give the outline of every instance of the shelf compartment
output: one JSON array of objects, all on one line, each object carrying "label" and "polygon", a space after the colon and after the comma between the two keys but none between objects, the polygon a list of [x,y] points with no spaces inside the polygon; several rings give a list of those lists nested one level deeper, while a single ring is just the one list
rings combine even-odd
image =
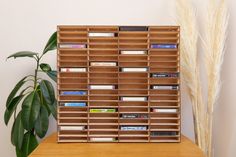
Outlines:
[{"label": "shelf compartment", "polygon": [[149,62],[150,68],[154,67],[158,65],[158,66],[162,66],[168,68],[169,66],[173,67],[171,66],[179,66],[179,65],[178,61],[168,61],[164,60],[166,61],[161,61]]},{"label": "shelf compartment", "polygon": [[176,136],[178,137],[173,136],[175,137],[166,136],[168,137],[162,137],[158,136],[160,137],[150,137],[150,142],[165,142],[163,143],[170,142],[180,142],[180,137]]},{"label": "shelf compartment", "polygon": [[149,55],[152,56],[171,56],[176,55],[174,56],[179,56],[179,54],[178,49],[171,49],[173,50],[165,49],[152,49],[149,51]]},{"label": "shelf compartment", "polygon": [[118,79],[110,78],[109,80],[108,78],[98,79],[90,78],[89,80],[90,84],[117,84],[118,83]]},{"label": "shelf compartment", "polygon": [[164,36],[160,37],[152,37],[149,39],[150,43],[163,43],[164,44],[169,43],[174,44],[179,43],[179,38],[177,37],[169,37]]},{"label": "shelf compartment", "polygon": [[118,55],[119,53],[119,51],[115,49],[113,50],[91,50],[90,48],[89,53],[89,55],[93,56],[97,56],[102,55],[100,56],[109,55]]},{"label": "shelf compartment", "polygon": [[165,73],[172,72],[179,72],[179,68],[169,68],[166,66],[167,67],[155,68],[150,67],[150,73],[161,72],[167,72]]},{"label": "shelf compartment", "polygon": [[89,69],[90,73],[95,73],[93,72],[97,73],[96,72],[102,73],[103,71],[104,73],[113,72],[114,73],[115,72],[119,72],[119,68],[117,67],[90,67]]},{"label": "shelf compartment", "polygon": [[[177,32],[172,31],[174,32],[161,31],[155,32],[153,31],[149,33],[149,38],[151,39],[155,38],[153,39],[160,38],[168,38],[172,39],[173,38],[179,38],[179,32],[175,31]],[[166,41],[167,44],[168,39],[164,40]]]},{"label": "shelf compartment", "polygon": [[74,112],[78,112],[76,111],[65,111],[67,112],[59,113],[58,112],[59,118],[60,119],[82,119],[87,118],[87,112],[73,113]]},{"label": "shelf compartment", "polygon": [[72,37],[60,37],[59,42],[62,43],[83,43],[87,42],[87,39],[86,38]]},{"label": "shelf compartment", "polygon": [[69,72],[60,72],[58,73],[59,79],[64,78],[76,78],[74,79],[81,78],[87,78],[88,76],[88,74],[87,73],[83,73]]},{"label": "shelf compartment", "polygon": [[80,124],[85,125],[87,125],[87,121],[89,120],[85,119],[58,119],[58,123],[61,125],[64,125],[62,124],[67,125],[65,124],[70,125],[74,125],[72,124],[78,125],[82,125]]},{"label": "shelf compartment", "polygon": [[78,34],[84,34],[82,35],[87,34],[87,29],[85,26],[84,28],[78,29],[76,27],[76,31],[74,28],[61,28],[59,31],[58,29],[59,37],[63,37],[65,36],[68,37],[66,36],[74,37],[78,37]]},{"label": "shelf compartment", "polygon": [[179,101],[179,97],[177,96],[149,96],[149,99],[150,101],[155,100],[161,100],[159,101],[164,100],[171,100],[169,101],[174,100],[175,100]]},{"label": "shelf compartment", "polygon": [[114,118],[117,117],[118,119],[118,113],[117,112],[113,113],[91,113],[90,111],[89,116],[90,117],[110,117]]},{"label": "shelf compartment", "polygon": [[142,119],[138,118],[140,119],[136,118],[138,119],[134,118],[136,119],[120,119],[120,125],[148,125],[148,121],[150,120],[147,119]]},{"label": "shelf compartment", "polygon": [[96,100],[106,100],[104,101],[109,100],[119,100],[119,97],[117,96],[89,96],[89,98],[91,101]]},{"label": "shelf compartment", "polygon": [[102,90],[104,91],[98,90],[90,90],[90,95],[116,95],[117,94],[118,96],[118,91],[116,90]]},{"label": "shelf compartment", "polygon": [[60,49],[60,51],[58,53],[59,56],[86,56],[87,54],[87,50],[81,49]]},{"label": "shelf compartment", "polygon": [[[96,78],[101,78],[99,79],[106,78],[110,78],[113,79],[111,78],[117,79],[118,77],[118,73],[108,73],[110,72],[106,73],[108,72],[100,73],[96,73],[90,72],[90,77],[91,79]],[[110,69],[109,71],[111,71]]]},{"label": "shelf compartment", "polygon": [[150,91],[150,95],[155,95],[153,94],[158,95],[160,94],[161,95],[175,95],[179,96],[179,91],[177,90],[163,90],[153,89],[148,90]]},{"label": "shelf compartment", "polygon": [[68,100],[78,100],[83,101],[84,100],[88,100],[88,96],[84,96],[72,95],[60,95],[58,96],[59,100],[63,100],[61,101],[65,100],[63,101]]},{"label": "shelf compartment", "polygon": [[90,61],[116,61],[117,63],[118,59],[118,56],[105,56],[107,55],[101,56],[94,56],[90,55],[89,58]]},{"label": "shelf compartment", "polygon": [[165,125],[179,125],[179,120],[177,119],[151,119],[150,122],[151,126],[154,122],[154,124],[158,124],[158,122],[160,126],[162,124]]},{"label": "shelf compartment", "polygon": [[128,107],[124,108],[119,108],[119,113],[148,113],[149,111],[148,107],[146,108],[140,107],[142,108],[137,107],[133,107],[129,108]]},{"label": "shelf compartment", "polygon": [[102,125],[89,125],[89,130],[92,131],[102,131],[109,130],[107,131],[112,130],[118,130],[118,125],[113,125],[109,126],[107,125],[100,126]]},{"label": "shelf compartment", "polygon": [[113,106],[117,107],[118,106],[118,102],[105,102],[107,101],[102,102],[90,101],[90,107],[96,106],[100,106],[103,107],[103,105],[105,109],[106,107],[107,106]]},{"label": "shelf compartment", "polygon": [[134,62],[138,61],[137,62],[139,61],[143,61],[148,62],[148,57],[146,56],[125,56],[121,55],[120,57],[119,55],[119,62],[132,61],[136,61]]},{"label": "shelf compartment", "polygon": [[119,72],[119,77],[120,79],[127,78],[148,78],[148,73],[144,73],[132,72],[127,73],[129,72],[121,72],[120,74]]},{"label": "shelf compartment", "polygon": [[76,111],[81,112],[82,112],[86,113],[87,111],[87,107],[69,107],[65,106],[67,107],[61,106],[59,108],[59,112],[62,112],[60,113],[65,112],[65,113],[68,112],[68,113],[72,111],[73,112],[78,112]]},{"label": "shelf compartment", "polygon": [[131,90],[119,90],[119,95],[129,96],[138,95],[138,96],[141,95],[139,96],[146,95],[148,94],[148,90],[135,90],[129,89]]},{"label": "shelf compartment", "polygon": [[80,61],[81,62],[87,62],[88,58],[87,56],[59,56],[58,61],[64,62],[62,61],[67,62],[74,62],[72,61],[76,62]]},{"label": "shelf compartment", "polygon": [[134,38],[130,37],[119,37],[119,42],[120,44],[125,43],[131,43],[129,44],[136,43],[143,43],[141,44],[146,43],[147,45],[148,41],[148,38],[142,37],[138,37]]},{"label": "shelf compartment", "polygon": [[165,117],[174,118],[179,118],[180,117],[178,113],[171,113],[173,114],[169,113],[161,113],[163,114],[157,113],[150,113],[150,118],[158,118],[156,117],[163,118],[167,118]]},{"label": "shelf compartment", "polygon": [[154,125],[150,124],[150,130],[155,129],[157,129],[161,131],[162,130],[167,130],[174,131],[180,128],[180,126],[176,125]]},{"label": "shelf compartment", "polygon": [[89,44],[102,43],[111,43],[118,44],[118,38],[114,37],[90,37],[89,40]]},{"label": "shelf compartment", "polygon": [[72,78],[60,78],[58,82],[61,84],[72,83],[76,83],[79,84],[77,83],[81,84],[86,83],[84,84],[88,83],[88,79],[86,78],[78,78],[74,77]]},{"label": "shelf compartment", "polygon": [[83,138],[86,134],[87,137],[87,129],[85,130],[61,130],[57,131],[60,133],[58,134],[63,136],[64,134],[65,136],[68,135],[79,135],[77,136],[81,135]]},{"label": "shelf compartment", "polygon": [[58,61],[59,66],[64,67],[86,67],[87,66],[87,62],[82,62],[84,61],[79,62],[78,60],[78,62],[66,61]]},{"label": "shelf compartment", "polygon": [[132,142],[130,143],[137,142],[148,142],[148,137],[133,137],[131,134],[130,137],[119,137],[119,141],[122,142]]},{"label": "shelf compartment", "polygon": [[169,76],[169,78],[163,77],[164,78],[159,77],[155,78],[156,77],[153,77],[148,80],[150,80],[150,84],[179,84],[179,78],[173,78],[175,77],[170,78]]},{"label": "shelf compartment", "polygon": [[150,62],[153,62],[164,61],[162,60],[167,61],[178,61],[179,59],[179,57],[177,56],[150,56],[149,59]]},{"label": "shelf compartment", "polygon": [[119,34],[119,38],[123,39],[124,37],[135,38],[145,38],[146,37],[147,39],[148,35],[148,32],[133,31],[131,32],[129,31],[125,32],[121,32],[120,30]]},{"label": "shelf compartment", "polygon": [[68,143],[72,142],[70,143],[81,142],[88,142],[87,137],[57,137],[59,138],[58,142],[60,143],[61,142],[70,142]]},{"label": "shelf compartment", "polygon": [[87,138],[87,134],[59,134],[58,137],[75,137],[84,138],[82,137]]},{"label": "shelf compartment", "polygon": [[132,83],[136,84],[137,82],[137,84],[142,83],[147,84],[148,82],[148,78],[136,79],[137,78],[130,79],[132,78],[128,79],[130,78],[126,79],[121,78],[120,80],[119,78],[119,83],[124,84],[128,83]]},{"label": "shelf compartment", "polygon": [[119,66],[122,67],[147,67],[148,66],[148,62],[146,61],[140,62],[136,61],[138,62],[134,62],[124,61],[126,62],[123,61],[121,62],[119,62]]},{"label": "shelf compartment", "polygon": [[58,25],[58,29],[61,33],[61,31],[67,31],[76,32],[87,31],[87,26],[74,26],[60,25],[59,27]]},{"label": "shelf compartment", "polygon": [[119,88],[118,86],[119,90],[128,89],[134,89],[132,90],[139,89],[148,89],[149,88],[147,84],[119,84]]},{"label": "shelf compartment", "polygon": [[116,137],[114,138],[118,137],[118,133],[117,132],[105,131],[90,131],[88,136],[91,137]]},{"label": "shelf compartment", "polygon": [[94,49],[117,49],[118,48],[118,44],[114,44],[116,43],[112,44],[107,43],[101,44],[89,43],[89,48]]},{"label": "shelf compartment", "polygon": [[149,105],[150,103],[150,107],[164,108],[164,107],[168,108],[172,108],[179,107],[180,104],[177,102],[150,102]]},{"label": "shelf compartment", "polygon": [[148,48],[148,44],[133,44],[135,43],[124,44],[120,43],[119,46],[119,48],[124,49],[147,49]]},{"label": "shelf compartment", "polygon": [[119,105],[121,108],[124,107],[130,106],[143,107],[148,107],[148,102],[130,102],[122,101],[124,102],[120,101],[119,104]]},{"label": "shelf compartment", "polygon": [[116,119],[109,119],[109,117],[106,118],[108,119],[89,119],[89,125],[103,124],[104,122],[104,124],[107,123],[113,123],[117,124],[118,122],[118,118]]},{"label": "shelf compartment", "polygon": [[115,32],[119,31],[119,28],[115,26],[92,26],[88,27],[89,32],[110,32],[108,33],[112,32]]}]

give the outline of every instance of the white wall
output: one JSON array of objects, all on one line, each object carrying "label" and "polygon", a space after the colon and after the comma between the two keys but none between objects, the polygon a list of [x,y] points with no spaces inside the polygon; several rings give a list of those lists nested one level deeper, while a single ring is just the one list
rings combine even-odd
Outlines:
[{"label": "white wall", "polygon": [[[14,149],[10,142],[10,136],[11,128],[4,125],[3,118],[5,107],[5,103],[7,96],[18,80],[27,74],[32,73],[35,65],[33,61],[28,59],[6,60],[7,56],[16,51],[23,50],[30,50],[38,52],[42,51],[44,45],[50,34],[56,30],[56,26],[60,24],[79,24],[126,25],[169,25],[174,24],[175,11],[174,10],[174,0],[102,0],[38,0],[0,0],[0,79],[0,140],[1,156],[8,157],[15,157]],[[233,147],[236,145],[236,129],[235,112],[236,108],[234,95],[236,92],[236,74],[232,72],[236,65],[234,59],[236,55],[234,51],[236,47],[234,43],[235,39],[235,26],[236,20],[234,15],[236,12],[233,7],[234,1],[230,0],[231,12],[230,30],[228,46],[228,51],[225,57],[225,62],[223,66],[223,78],[224,82],[220,99],[220,104],[217,108],[215,122],[214,142],[215,152],[215,157],[233,157],[236,151]],[[193,139],[193,128],[191,110],[187,96],[183,93],[182,126],[183,134]],[[45,61],[49,63],[55,67],[56,63],[56,52],[47,55]],[[57,129],[53,119],[50,124],[49,134]],[[201,11],[204,0],[200,0],[195,4]],[[204,17],[204,12],[201,12],[200,18]]]}]

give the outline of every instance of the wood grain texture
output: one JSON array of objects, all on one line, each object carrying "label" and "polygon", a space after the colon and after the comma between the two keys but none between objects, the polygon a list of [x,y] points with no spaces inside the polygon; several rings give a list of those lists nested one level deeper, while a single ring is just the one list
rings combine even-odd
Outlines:
[{"label": "wood grain texture", "polygon": [[45,139],[32,153],[29,157],[205,157],[199,148],[192,142],[183,135],[181,139],[181,143],[57,143],[57,134],[55,133]]}]

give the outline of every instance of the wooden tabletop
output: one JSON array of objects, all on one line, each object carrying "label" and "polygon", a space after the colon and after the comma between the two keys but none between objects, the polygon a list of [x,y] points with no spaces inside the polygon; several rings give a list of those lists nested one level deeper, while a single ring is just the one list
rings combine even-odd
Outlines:
[{"label": "wooden tabletop", "polygon": [[55,133],[48,137],[33,151],[29,157],[205,157],[199,148],[192,142],[183,135],[181,139],[181,143],[57,143],[57,134]]}]

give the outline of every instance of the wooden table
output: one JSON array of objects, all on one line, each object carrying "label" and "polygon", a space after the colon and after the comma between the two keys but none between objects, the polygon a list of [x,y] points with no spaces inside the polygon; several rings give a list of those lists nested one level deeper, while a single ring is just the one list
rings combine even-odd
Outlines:
[{"label": "wooden table", "polygon": [[199,148],[186,137],[182,136],[181,143],[61,143],[57,144],[57,134],[55,133],[48,137],[33,151],[29,157],[205,157]]}]

